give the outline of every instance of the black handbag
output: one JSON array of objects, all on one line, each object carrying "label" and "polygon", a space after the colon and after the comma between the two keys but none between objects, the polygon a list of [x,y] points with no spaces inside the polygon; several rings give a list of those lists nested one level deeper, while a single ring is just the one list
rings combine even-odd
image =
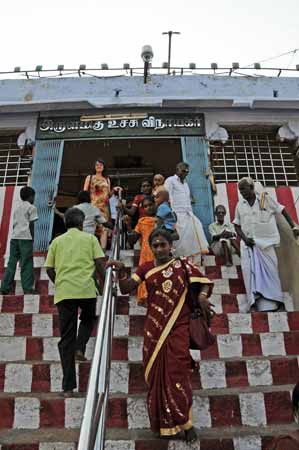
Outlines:
[{"label": "black handbag", "polygon": [[204,350],[215,343],[216,338],[210,331],[210,327],[212,314],[204,315],[198,301],[198,291],[190,282],[189,274],[186,266],[183,260],[181,260],[182,265],[185,270],[186,276],[186,280],[188,284],[188,291],[187,295],[191,298],[191,311],[189,327],[190,333],[190,343],[189,348],[193,350]]}]

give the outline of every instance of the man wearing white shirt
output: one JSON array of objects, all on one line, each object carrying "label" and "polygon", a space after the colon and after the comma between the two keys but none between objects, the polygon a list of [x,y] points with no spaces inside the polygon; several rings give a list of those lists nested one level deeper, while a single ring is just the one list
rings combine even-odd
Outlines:
[{"label": "man wearing white shirt", "polygon": [[176,175],[167,178],[164,185],[169,194],[170,203],[173,210],[177,216],[177,220],[176,229],[179,235],[179,240],[175,242],[174,247],[176,256],[182,256],[189,257],[195,264],[200,265],[201,263],[201,254],[208,254],[208,243],[200,220],[193,214],[191,202],[191,196],[189,187],[186,178],[189,172],[189,164],[181,162],[176,165]]},{"label": "man wearing white shirt", "polygon": [[281,213],[286,219],[293,231],[295,238],[299,233],[298,228],[282,205],[269,196],[265,191],[260,194],[255,192],[254,182],[251,178],[247,177],[240,180],[238,187],[242,197],[239,201],[236,208],[234,223],[237,233],[241,239],[241,263],[243,276],[247,295],[248,308],[255,305],[258,311],[273,311],[279,308],[279,304],[283,302],[282,290],[278,270],[278,263],[275,249],[280,243],[280,237],[276,221],[275,215]]}]

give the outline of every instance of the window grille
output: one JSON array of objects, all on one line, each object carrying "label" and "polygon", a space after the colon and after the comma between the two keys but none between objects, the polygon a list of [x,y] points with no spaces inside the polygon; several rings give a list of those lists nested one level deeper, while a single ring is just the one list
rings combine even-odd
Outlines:
[{"label": "window grille", "polygon": [[294,161],[294,157],[287,143],[277,141],[275,131],[234,131],[229,131],[229,140],[224,144],[210,144],[211,156],[211,164],[215,178],[216,183],[227,182],[237,182],[243,177],[248,176],[252,177],[255,181],[259,181],[265,186],[277,186],[281,185],[292,186],[298,186],[298,181]]},{"label": "window grille", "polygon": [[17,135],[12,135],[10,136],[0,136],[0,186],[15,185],[26,185],[31,166],[31,157],[21,157],[20,150],[17,145]]}]

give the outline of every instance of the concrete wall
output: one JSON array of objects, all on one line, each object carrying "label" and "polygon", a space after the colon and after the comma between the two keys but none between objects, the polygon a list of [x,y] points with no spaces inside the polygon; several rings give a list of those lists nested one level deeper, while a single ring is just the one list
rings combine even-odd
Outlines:
[{"label": "concrete wall", "polygon": [[[198,101],[210,100],[215,101],[223,100],[223,107],[248,108],[268,107],[267,102],[271,101],[271,107],[278,108],[281,103],[283,109],[299,101],[299,78],[255,77],[237,77],[206,75],[189,75],[180,76],[152,75],[147,84],[143,84],[143,76],[120,76],[96,78],[89,77],[63,78],[49,78],[14,80],[0,80],[0,109],[7,112],[11,108],[22,108],[35,105],[36,110],[46,110],[51,109],[51,104],[60,102],[60,110],[68,104],[75,106],[85,102],[85,107],[101,108],[105,106],[117,107],[126,106],[172,106],[184,107],[188,106],[205,107],[206,103],[198,103]],[[47,104],[47,108],[41,108],[43,104]]]}]

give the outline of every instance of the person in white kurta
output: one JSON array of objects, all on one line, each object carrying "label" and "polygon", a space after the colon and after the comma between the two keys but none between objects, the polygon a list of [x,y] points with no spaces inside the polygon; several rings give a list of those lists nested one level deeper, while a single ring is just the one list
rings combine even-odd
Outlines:
[{"label": "person in white kurta", "polygon": [[209,252],[208,247],[208,243],[200,220],[194,215],[192,210],[190,189],[186,180],[185,179],[189,172],[189,165],[181,161],[176,168],[176,175],[167,178],[164,185],[165,189],[169,192],[169,197],[171,206],[177,217],[176,229],[179,235],[179,240],[174,243],[174,248],[175,256],[180,256],[189,257],[194,264],[201,265],[201,255]]},{"label": "person in white kurta", "polygon": [[239,190],[242,197],[239,201],[236,208],[234,223],[238,234],[241,239],[241,263],[243,276],[246,290],[248,305],[248,309],[255,304],[257,311],[272,311],[279,308],[279,304],[283,302],[283,298],[280,280],[278,270],[278,263],[275,249],[280,243],[280,237],[276,221],[275,215],[281,213],[286,219],[293,231],[296,238],[299,233],[298,228],[286,211],[283,206],[273,199],[265,191],[260,194],[255,192],[253,179],[246,177],[239,182]]}]

